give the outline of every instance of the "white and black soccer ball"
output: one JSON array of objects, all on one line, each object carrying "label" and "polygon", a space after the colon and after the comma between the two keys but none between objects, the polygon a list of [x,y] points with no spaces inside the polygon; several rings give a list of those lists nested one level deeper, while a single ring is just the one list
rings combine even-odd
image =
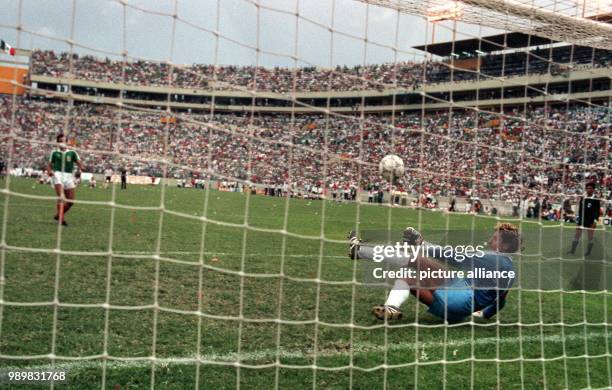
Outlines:
[{"label": "white and black soccer ball", "polygon": [[380,161],[379,166],[379,172],[381,176],[387,180],[394,180],[403,177],[405,172],[404,163],[402,159],[399,156],[391,154],[386,156]]}]

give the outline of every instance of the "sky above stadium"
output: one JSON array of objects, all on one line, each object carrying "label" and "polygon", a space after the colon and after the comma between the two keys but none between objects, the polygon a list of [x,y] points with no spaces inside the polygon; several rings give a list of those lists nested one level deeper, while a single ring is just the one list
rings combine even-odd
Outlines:
[{"label": "sky above stadium", "polygon": [[[275,66],[322,66],[349,65],[393,62],[396,57],[391,47],[398,47],[397,61],[422,59],[422,53],[410,48],[431,41],[441,42],[453,39],[453,22],[438,23],[434,34],[422,17],[401,14],[389,9],[366,5],[350,0],[298,0],[260,0],[261,8],[255,6],[256,0],[129,0],[130,7],[125,7],[120,0],[0,0],[0,36],[14,46],[29,49],[36,48],[70,52],[69,39],[85,47],[74,46],[73,51],[104,57],[128,51],[130,57],[160,60],[170,60],[178,64],[205,63]],[[494,34],[501,31],[456,23],[455,40]],[[328,28],[332,26],[332,14],[334,29],[342,33],[331,34]],[[172,15],[176,5],[178,18],[175,24]],[[22,26],[24,32],[18,34],[15,26]],[[219,34],[218,40],[213,32],[218,28]],[[294,16],[297,8],[301,18]],[[258,56],[256,46],[262,50]],[[364,40],[367,32],[368,43]]]}]

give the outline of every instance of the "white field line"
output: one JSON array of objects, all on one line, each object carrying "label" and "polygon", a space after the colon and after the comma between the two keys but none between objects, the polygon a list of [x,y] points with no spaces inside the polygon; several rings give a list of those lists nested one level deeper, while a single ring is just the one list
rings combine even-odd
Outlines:
[{"label": "white field line", "polygon": [[[331,258],[348,259],[348,256],[332,255],[325,255],[321,256],[318,254],[285,254],[284,256],[290,258]],[[129,255],[133,254],[138,255],[150,255],[152,256],[156,253],[149,251],[113,251],[113,254],[123,255]],[[160,254],[177,255],[200,255],[201,252],[197,251],[161,251]],[[225,252],[205,251],[201,254],[207,255],[230,256],[240,256],[241,252]],[[246,256],[248,256],[282,257],[283,255],[278,253],[246,253]]]},{"label": "white field line", "polygon": [[[228,252],[206,251],[202,252],[196,251],[160,251],[159,255],[201,255],[199,254],[218,256],[241,256],[241,252]],[[313,258],[317,259],[320,257],[325,258],[348,259],[348,256],[333,255],[305,254],[285,254],[285,258]],[[112,254],[117,255],[132,255],[153,256],[157,254],[156,252],[148,251],[112,251]],[[279,253],[246,253],[247,257],[261,256],[270,257],[282,257],[283,255]],[[21,251],[17,249],[9,249],[6,251],[17,252]],[[53,249],[49,249],[49,253],[53,253]]]},{"label": "white field line", "polygon": [[[427,360],[427,349],[431,352],[440,352],[445,345],[454,354],[453,348],[461,348],[473,345],[477,346],[504,345],[517,345],[521,343],[556,343],[597,339],[612,338],[612,333],[594,332],[586,335],[580,334],[571,334],[564,337],[560,335],[509,337],[488,337],[472,339],[466,338],[444,342],[439,341],[414,343],[406,342],[385,345],[370,343],[355,343],[352,348],[353,354],[383,353],[385,351],[413,351],[418,348],[421,360]],[[238,353],[233,352],[223,353],[211,353],[198,356],[166,358],[152,358],[145,360],[141,358],[115,358],[123,360],[113,360],[109,358],[106,368],[111,370],[148,368],[153,362],[158,365],[180,365],[193,364],[198,361],[204,363],[210,362],[214,363],[223,362],[229,363],[275,361],[277,356],[281,359],[301,359],[311,357],[315,355],[313,350],[302,351],[298,350],[289,351],[281,349],[266,349],[258,351]],[[78,371],[99,368],[103,365],[102,360],[75,360],[56,364],[52,367],[57,370]],[[14,369],[42,371],[52,369],[51,363],[42,365],[20,366],[3,366],[2,371]],[[346,351],[330,350],[321,350],[317,352],[317,357],[327,357],[344,356],[349,354],[348,348]]]}]

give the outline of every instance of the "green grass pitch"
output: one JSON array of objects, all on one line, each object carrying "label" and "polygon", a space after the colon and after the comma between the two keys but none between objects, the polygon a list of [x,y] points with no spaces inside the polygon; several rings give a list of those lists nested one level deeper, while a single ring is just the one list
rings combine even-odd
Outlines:
[{"label": "green grass pitch", "polygon": [[[331,240],[342,240],[359,223],[360,230],[421,226],[425,229],[487,229],[497,222],[491,218],[375,206],[264,197],[190,189],[166,188],[150,187],[130,186],[127,191],[114,190],[117,208],[110,205],[113,190],[78,188],[78,200],[101,202],[76,205],[66,218],[70,225],[58,234],[52,189],[25,179],[10,179],[11,195],[2,194],[3,237],[7,246],[2,255],[5,281],[1,288],[0,367],[48,367],[50,352],[71,360],[57,359],[56,365],[69,370],[69,384],[56,387],[82,389],[101,388],[105,368],[106,388],[165,388],[257,388],[353,388],[364,389],[386,388],[467,389],[605,388],[612,386],[610,346],[610,293],[602,291],[578,292],[514,290],[497,321],[443,325],[411,297],[404,306],[404,319],[385,326],[370,315],[371,306],[384,302],[387,289],[350,283],[361,280],[357,265],[346,258],[346,245],[312,238],[323,236]],[[540,235],[540,225],[524,224],[525,234]],[[104,369],[100,356],[106,351],[110,357]],[[205,215],[213,222],[205,223],[198,217]],[[152,370],[151,355],[159,359]],[[59,238],[61,253],[54,252]],[[25,360],[14,356],[34,356]],[[50,197],[43,200],[29,195]]]}]

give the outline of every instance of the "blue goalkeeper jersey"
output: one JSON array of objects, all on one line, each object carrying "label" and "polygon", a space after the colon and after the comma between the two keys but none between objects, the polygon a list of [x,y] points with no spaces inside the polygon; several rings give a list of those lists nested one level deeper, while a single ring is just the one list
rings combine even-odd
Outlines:
[{"label": "blue goalkeeper jersey", "polygon": [[[474,302],[474,306],[475,310],[483,310],[483,315],[488,318],[492,316],[504,307],[506,296],[514,281],[514,277],[510,277],[510,270],[515,274],[511,257],[507,254],[495,251],[483,251],[483,255],[466,258],[464,254],[448,250],[440,250],[444,248],[438,245],[426,244],[427,256],[433,258],[443,261],[451,267],[459,270],[463,270],[466,274],[465,280],[470,284],[473,290]],[[503,274],[509,277],[492,277],[494,271],[505,271]]]}]

